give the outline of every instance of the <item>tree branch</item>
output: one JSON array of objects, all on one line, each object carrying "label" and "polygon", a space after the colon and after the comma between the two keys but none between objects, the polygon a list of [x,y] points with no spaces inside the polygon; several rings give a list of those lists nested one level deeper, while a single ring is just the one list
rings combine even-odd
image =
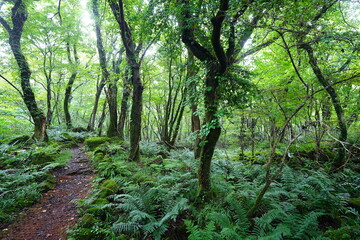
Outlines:
[{"label": "tree branch", "polygon": [[7,31],[9,33],[10,33],[12,29],[11,28],[10,26],[4,18],[0,16],[0,22]]},{"label": "tree branch", "polygon": [[227,57],[221,44],[221,39],[220,41],[222,25],[224,20],[226,16],[226,11],[228,10],[229,4],[229,0],[221,0],[220,2],[220,6],[219,11],[218,11],[216,16],[211,19],[212,24],[213,26],[213,30],[211,38],[212,45],[217,58],[221,66],[221,71],[223,72],[226,70],[227,66]]},{"label": "tree branch", "polygon": [[189,4],[188,0],[182,0],[182,2],[185,7],[184,11],[182,13],[183,18],[179,20],[180,24],[182,28],[182,40],[183,42],[192,52],[200,61],[211,61],[215,60],[214,56],[210,53],[210,51],[203,46],[198,42],[196,40],[194,35],[193,28],[190,23],[189,23],[192,18],[191,14],[190,13],[187,8]]},{"label": "tree branch", "polygon": [[13,87],[21,96],[23,99],[23,93],[14,85],[7,79],[3,76],[0,74],[0,77]]}]

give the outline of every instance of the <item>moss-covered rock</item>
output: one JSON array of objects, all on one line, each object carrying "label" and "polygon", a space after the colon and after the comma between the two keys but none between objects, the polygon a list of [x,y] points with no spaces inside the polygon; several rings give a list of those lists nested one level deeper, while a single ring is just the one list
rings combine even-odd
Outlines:
[{"label": "moss-covered rock", "polygon": [[349,203],[355,207],[355,208],[360,209],[360,197],[356,198],[351,198],[349,201]]},{"label": "moss-covered rock", "polygon": [[110,140],[110,138],[106,137],[92,137],[85,140],[85,145],[91,150],[93,150],[100,145],[106,142],[109,142]]},{"label": "moss-covered rock", "polygon": [[31,137],[27,135],[22,135],[24,136],[19,136],[14,138],[10,140],[9,141],[9,145],[14,145],[28,142],[29,140],[30,142]]},{"label": "moss-covered rock", "polygon": [[94,153],[94,154],[99,153],[107,154],[109,151],[110,150],[107,144],[103,144],[99,145],[99,146],[95,148]]},{"label": "moss-covered rock", "polygon": [[97,198],[92,201],[91,202],[92,205],[104,205],[109,203],[109,201],[107,199],[103,198]]},{"label": "moss-covered rock", "polygon": [[40,151],[31,155],[30,159],[34,165],[40,165],[51,162],[55,162],[56,159],[51,155],[42,151]]},{"label": "moss-covered rock", "polygon": [[118,185],[114,179],[110,179],[105,181],[104,181],[100,187],[99,198],[106,198],[106,197],[111,195],[117,193],[118,189],[119,191],[119,187]]},{"label": "moss-covered rock", "polygon": [[99,221],[95,219],[94,216],[88,213],[84,215],[80,218],[78,225],[79,226],[85,228],[90,228],[97,222]]}]

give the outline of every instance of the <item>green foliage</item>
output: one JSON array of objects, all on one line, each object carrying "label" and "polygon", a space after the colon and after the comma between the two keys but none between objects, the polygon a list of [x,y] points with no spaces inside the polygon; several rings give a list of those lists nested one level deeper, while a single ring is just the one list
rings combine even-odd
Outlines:
[{"label": "green foliage", "polygon": [[226,75],[220,78],[220,87],[219,91],[222,93],[221,98],[222,103],[228,108],[236,108],[243,109],[247,107],[251,102],[251,100],[254,96],[256,92],[256,87],[250,80],[251,73],[246,69],[237,65],[232,65],[234,66],[229,67],[226,73]]},{"label": "green foliage", "polygon": [[90,137],[92,138],[87,138],[85,141],[85,145],[90,149],[88,150],[93,150],[100,145],[106,142],[109,142],[110,140],[110,138],[106,137]]},{"label": "green foliage", "polygon": [[[179,149],[170,151],[169,157],[158,161],[157,157],[152,159],[145,159],[140,163],[136,163],[125,161],[126,157],[121,149],[112,155],[105,152],[112,150],[101,147],[97,154],[105,154],[105,159],[96,167],[112,166],[114,162],[121,161],[122,168],[134,173],[130,174],[119,173],[112,179],[108,181],[118,186],[118,190],[101,196],[105,183],[99,185],[93,197],[83,203],[84,213],[92,215],[94,219],[85,227],[79,226],[76,231],[88,232],[92,229],[96,228],[112,234],[107,235],[105,239],[147,239],[165,239],[177,234],[192,239],[335,239],[328,234],[339,235],[333,232],[342,227],[355,227],[360,215],[349,203],[351,198],[356,198],[357,191],[352,190],[353,186],[357,189],[358,173],[347,170],[340,174],[331,176],[323,170],[295,169],[285,166],[282,175],[275,179],[256,212],[256,218],[248,219],[246,215],[262,186],[265,175],[264,167],[258,164],[252,165],[247,162],[230,160],[237,157],[237,153],[224,150],[215,152],[212,170],[212,185],[214,198],[210,203],[199,205],[196,197],[197,187],[196,161],[188,149]],[[104,179],[111,175],[103,175]],[[355,232],[349,236],[357,236]],[[132,169],[137,169],[135,174]]]},{"label": "green foliage", "polygon": [[16,212],[37,202],[41,197],[41,192],[45,192],[53,188],[55,184],[55,179],[51,172],[55,168],[64,165],[72,155],[70,150],[61,151],[56,144],[55,144],[42,147],[33,146],[29,149],[19,149],[15,146],[5,145],[1,145],[0,158],[0,217],[2,221],[12,221],[13,217],[12,213]]}]

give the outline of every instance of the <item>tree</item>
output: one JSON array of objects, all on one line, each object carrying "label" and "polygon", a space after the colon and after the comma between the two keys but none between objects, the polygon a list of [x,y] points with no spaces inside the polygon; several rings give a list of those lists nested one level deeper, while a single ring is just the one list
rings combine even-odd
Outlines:
[{"label": "tree", "polygon": [[65,91],[64,104],[63,103],[64,108],[65,122],[68,129],[71,129],[72,127],[71,114],[70,116],[69,106],[71,99],[72,88],[78,73],[77,67],[78,66],[74,66],[74,62],[75,60],[75,64],[78,65],[79,64],[79,60],[77,52],[76,44],[73,44],[73,54],[74,60],[72,60],[71,55],[70,43],[68,42],[67,41],[66,45],[69,63],[73,69],[71,73],[71,75],[67,83]]},{"label": "tree", "polygon": [[5,29],[9,35],[9,43],[13,54],[17,63],[20,73],[22,93],[22,97],[24,102],[26,106],[29,111],[34,123],[34,133],[33,137],[39,141],[47,141],[48,139],[46,129],[47,127],[46,122],[46,118],[42,110],[38,106],[36,102],[35,96],[30,84],[31,71],[28,63],[22,51],[21,46],[21,37],[23,32],[23,28],[28,16],[26,4],[21,0],[16,0],[11,10],[11,14],[12,28],[10,25],[4,18],[0,16],[0,22]]},{"label": "tree", "polygon": [[[199,28],[200,17],[206,17],[200,16],[201,8],[201,3],[197,6],[186,0],[181,0],[181,15],[179,19],[182,29],[182,40],[190,51],[205,65],[206,70],[204,98],[205,113],[201,147],[200,163],[198,171],[199,185],[199,197],[208,200],[211,196],[211,188],[210,175],[211,163],[216,144],[220,136],[221,132],[219,108],[220,100],[225,92],[220,90],[223,81],[227,81],[231,79],[224,80],[229,69],[237,60],[239,54],[245,43],[250,37],[254,29],[256,24],[262,16],[262,11],[251,10],[247,11],[255,1],[250,1],[229,6],[229,0],[221,0],[216,8],[214,5],[208,6],[217,12],[215,16],[210,19],[207,26],[211,28],[211,32],[210,36],[199,36],[205,32],[201,31],[194,31],[194,29]],[[242,16],[245,24],[239,34],[236,36],[236,29],[237,23]],[[254,15],[250,21],[246,20],[249,13]],[[226,34],[224,34],[224,22],[226,19],[227,23]],[[224,46],[224,37],[228,42],[226,50]],[[203,39],[207,39],[201,42],[197,39]],[[231,16],[232,12],[236,12]],[[206,16],[208,20],[210,16]]]},{"label": "tree", "polygon": [[[130,154],[129,159],[132,161],[139,161],[140,157],[140,146],[142,122],[143,94],[143,89],[144,89],[140,74],[140,69],[142,61],[147,49],[151,46],[155,39],[150,40],[148,45],[145,49],[141,56],[139,55],[144,43],[142,38],[136,46],[134,39],[133,34],[128,23],[125,19],[124,5],[122,0],[117,1],[113,0],[107,0],[120,29],[120,33],[126,55],[127,63],[129,68],[133,90],[132,95],[132,102],[130,118]],[[149,8],[145,13],[149,18],[153,13],[151,4],[148,4]],[[148,39],[151,34],[147,33],[146,34]],[[151,27],[154,28],[155,24]],[[144,37],[147,41],[146,37]]]},{"label": "tree", "polygon": [[[111,78],[109,70],[107,68],[107,63],[106,54],[103,43],[100,25],[100,18],[98,10],[98,0],[92,0],[92,11],[94,15],[95,21],[95,26],[97,42],[97,46],[99,57],[100,65],[102,76],[100,81],[108,85],[108,89],[106,91],[107,100],[109,108],[110,121],[107,132],[107,136],[111,137],[118,136],[117,115],[117,88],[116,83],[118,78]],[[116,65],[115,68],[116,70]]]}]

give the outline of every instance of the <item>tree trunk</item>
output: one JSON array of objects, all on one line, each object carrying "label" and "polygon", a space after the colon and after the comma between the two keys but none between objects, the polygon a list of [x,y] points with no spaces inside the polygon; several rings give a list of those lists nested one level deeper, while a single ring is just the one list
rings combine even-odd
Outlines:
[{"label": "tree trunk", "polygon": [[125,49],[127,60],[128,66],[130,66],[131,72],[131,79],[133,87],[132,104],[130,118],[130,151],[129,160],[134,161],[140,161],[140,150],[141,128],[142,102],[143,85],[140,76],[140,70],[141,60],[138,55],[141,48],[141,43],[136,47],[128,24],[125,20],[123,4],[123,0],[120,0],[117,2],[113,0],[108,0],[110,6],[114,16],[119,25],[120,29],[121,38]]},{"label": "tree trunk", "polygon": [[123,93],[122,97],[120,113],[118,125],[118,129],[120,140],[125,140],[124,130],[126,118],[127,117],[128,105],[128,100],[130,96],[131,92],[131,90],[129,80],[129,72],[128,67],[125,72],[125,74],[123,86]]},{"label": "tree trunk", "polygon": [[17,0],[14,5],[12,9],[12,15],[11,17],[13,25],[12,30],[10,26],[1,16],[0,18],[0,22],[5,28],[9,34],[9,42],[11,49],[19,68],[21,80],[21,86],[23,93],[22,97],[24,102],[26,106],[29,111],[34,123],[34,133],[33,138],[39,141],[48,141],[48,138],[46,130],[46,118],[43,112],[37,105],[34,93],[33,92],[30,83],[31,70],[30,69],[27,61],[21,50],[21,44],[20,42],[24,24],[27,19],[27,10],[25,5],[22,0]]},{"label": "tree trunk", "polygon": [[219,117],[217,116],[218,106],[218,94],[219,78],[218,67],[216,64],[212,64],[208,70],[208,75],[206,76],[205,87],[208,91],[205,91],[205,110],[206,108],[204,123],[203,129],[204,128],[206,129],[207,135],[203,137],[202,141],[204,144],[201,149],[200,163],[198,171],[199,183],[199,192],[198,194],[201,199],[207,200],[211,198],[211,185],[210,178],[211,162],[215,148],[217,142],[219,138],[221,133],[221,129],[219,121]]},{"label": "tree trunk", "polygon": [[101,31],[100,26],[100,19],[98,9],[98,0],[92,0],[92,9],[95,19],[95,26],[97,42],[97,47],[102,75],[103,82],[108,84],[108,91],[106,91],[106,95],[109,108],[110,122],[107,131],[107,137],[113,137],[118,135],[117,132],[117,90],[116,81],[110,80],[110,74],[107,68],[107,62],[105,50],[103,44]]},{"label": "tree trunk", "polygon": [[140,66],[137,64],[136,66],[132,66],[132,74],[133,86],[132,103],[131,112],[130,119],[131,117],[130,128],[130,154],[129,159],[133,161],[138,161],[140,158],[140,150],[141,130],[141,126],[142,104],[142,98],[143,88],[142,83],[140,77]]},{"label": "tree trunk", "polygon": [[106,92],[109,110],[109,125],[107,131],[107,136],[110,137],[115,137],[119,135],[118,132],[117,105],[117,90],[116,81],[112,81],[112,82],[108,84],[108,91]]},{"label": "tree trunk", "polygon": [[347,139],[347,128],[343,110],[338,96],[335,90],[324,76],[317,63],[317,60],[315,56],[312,47],[307,43],[302,45],[302,48],[305,49],[308,55],[310,64],[314,73],[321,84],[326,90],[330,97],[336,113],[338,120],[338,126],[340,131],[338,139],[339,141],[337,144],[338,150],[336,158],[334,160],[333,167],[337,170],[341,170],[345,165],[345,149],[343,145]]},{"label": "tree trunk", "polygon": [[88,131],[92,131],[94,130],[96,115],[98,107],[98,105],[101,93],[105,85],[105,84],[103,77],[97,87],[97,91],[96,91],[94,104],[93,108],[88,125],[87,129]]},{"label": "tree trunk", "polygon": [[[70,77],[66,87],[64,101],[64,108],[65,120],[67,128],[70,129],[72,128],[72,124],[71,117],[69,109],[69,105],[71,101],[72,87],[76,78],[78,72],[77,69],[75,70],[73,70]],[[70,65],[73,65],[71,58],[70,44],[68,43],[67,42],[67,46],[68,60]],[[75,44],[74,47],[74,55],[75,61],[77,65],[79,64],[79,60],[77,55],[76,46]]]}]

